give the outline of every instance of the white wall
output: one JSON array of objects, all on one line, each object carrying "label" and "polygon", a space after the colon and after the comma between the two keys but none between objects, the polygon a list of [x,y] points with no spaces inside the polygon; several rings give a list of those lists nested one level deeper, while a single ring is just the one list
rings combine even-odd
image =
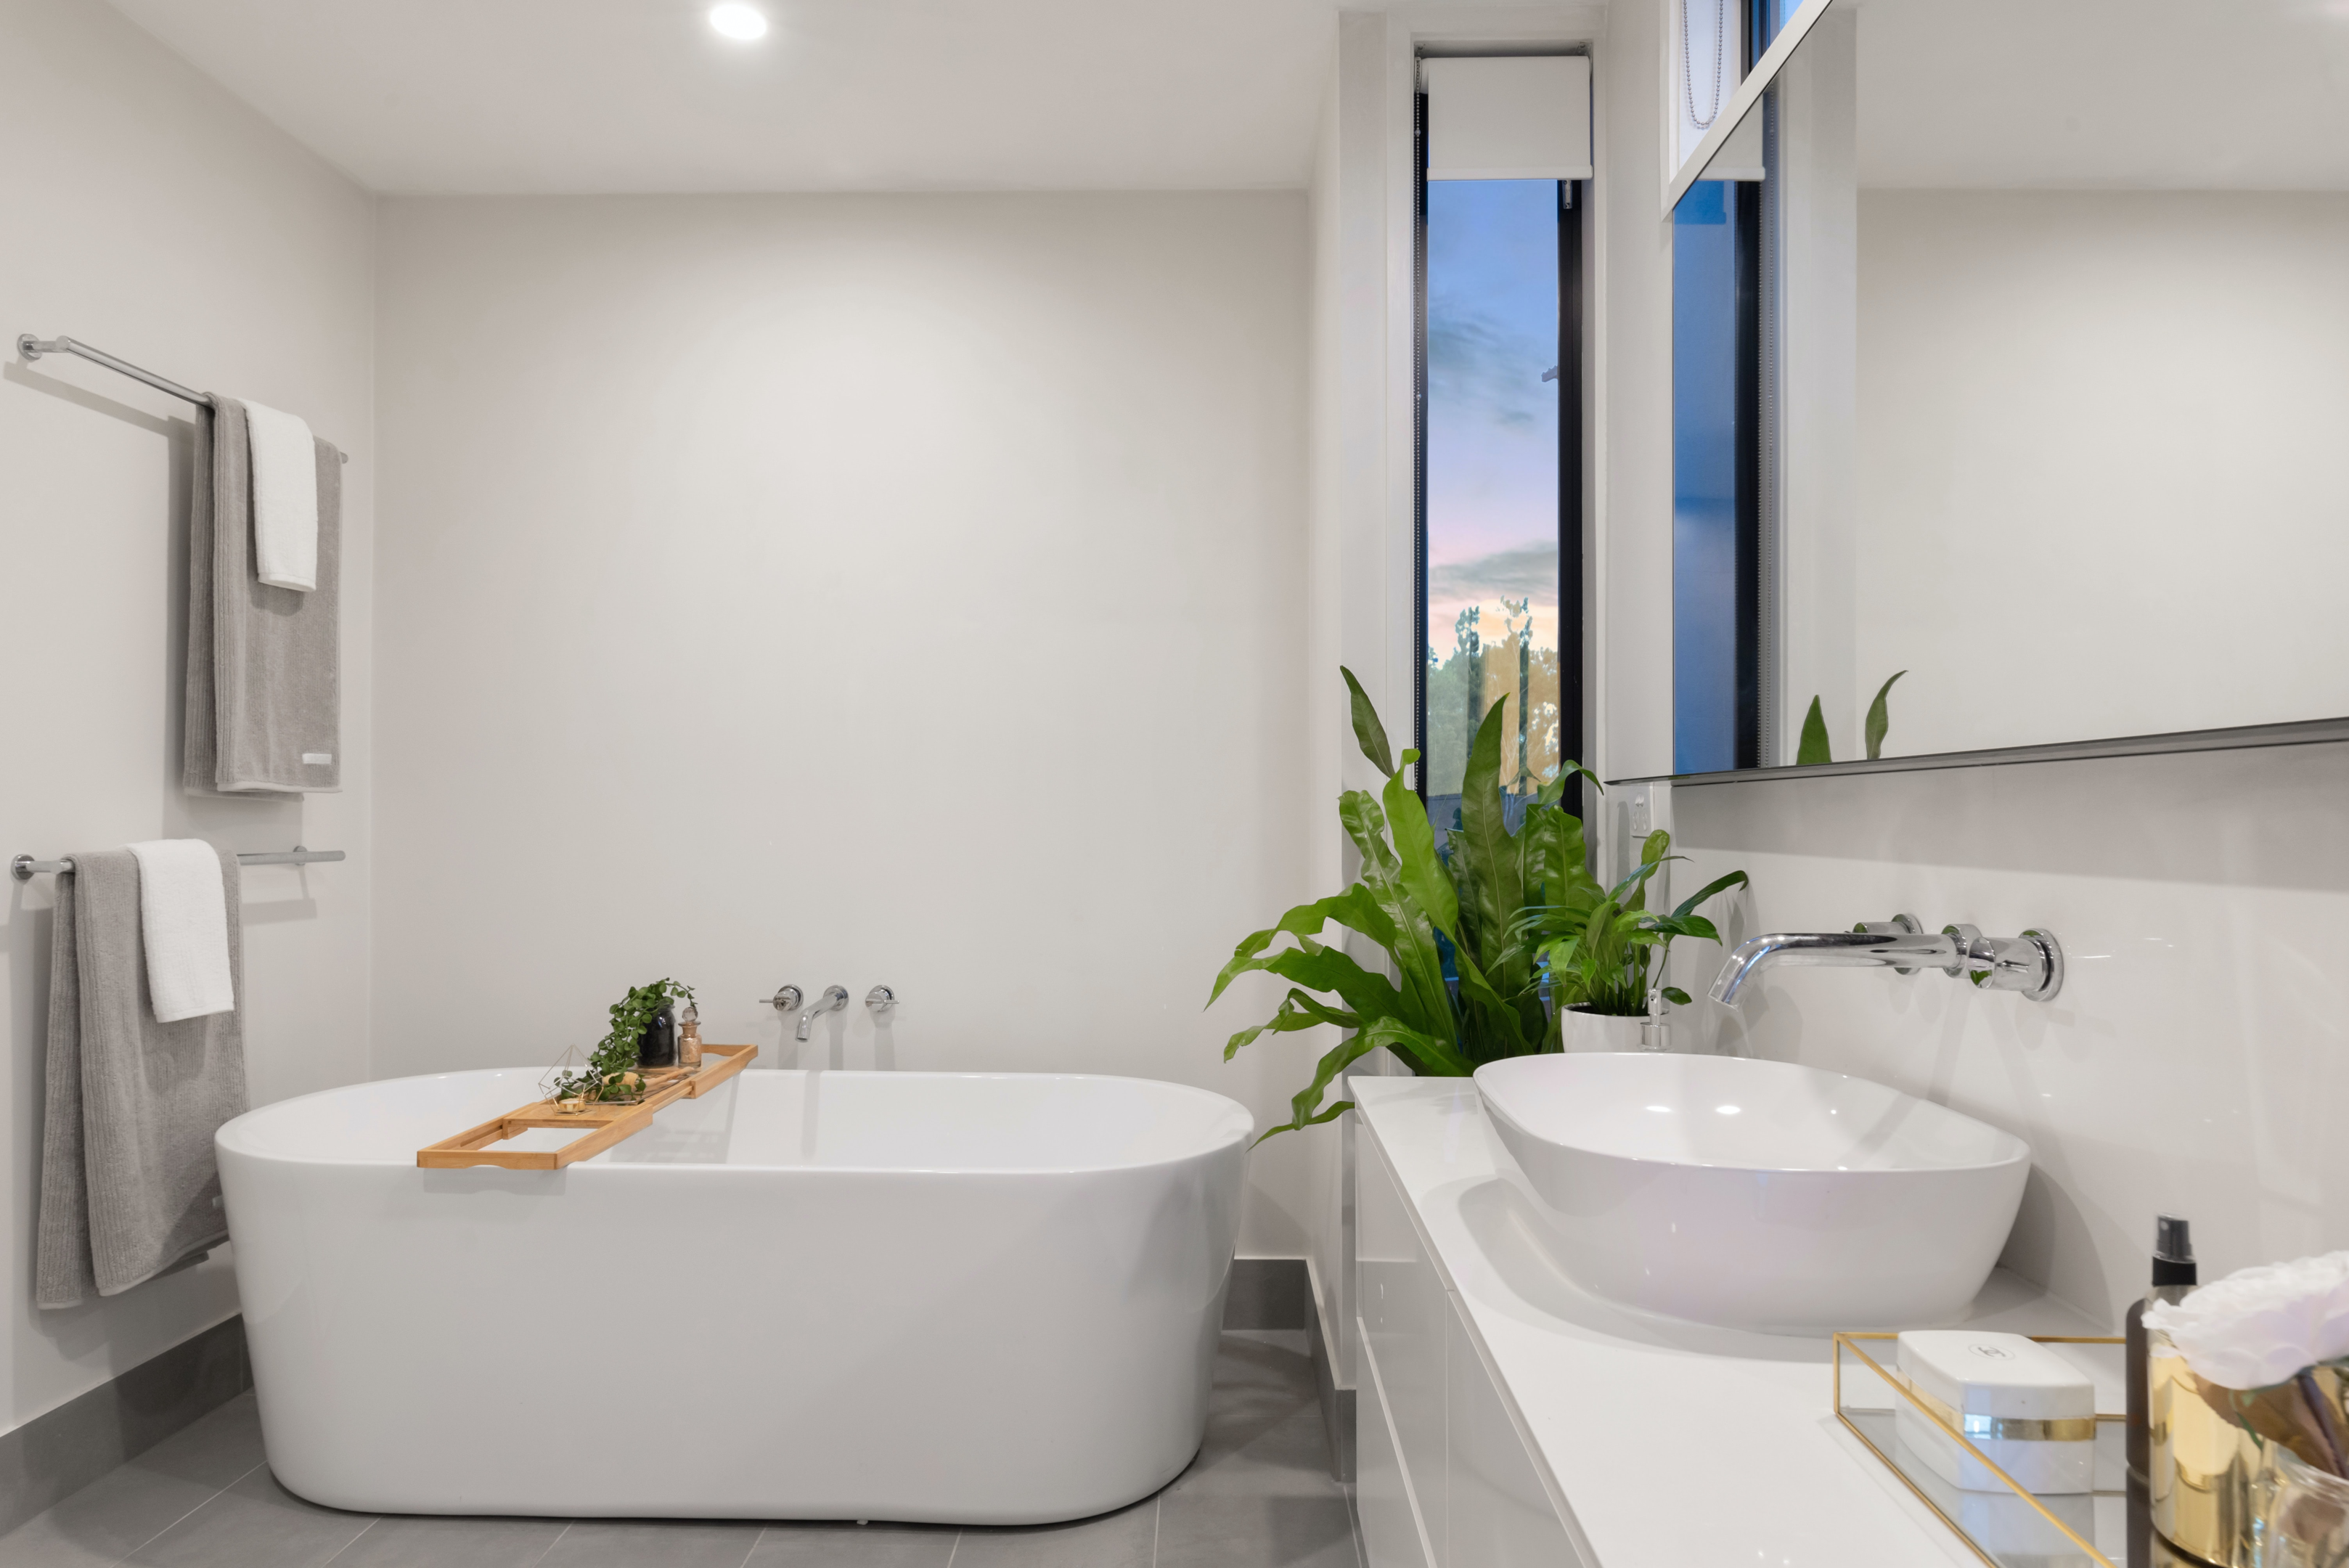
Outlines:
[{"label": "white wall", "polygon": [[2336,591],[2349,573],[2349,502],[2334,455],[2349,417],[2348,194],[2325,192],[1865,191],[1858,234],[1859,382],[1857,453],[1862,528],[1851,602],[1859,679],[1834,729],[1852,755],[1861,709],[1883,677],[1903,668],[1887,753],[1905,754],[2329,717],[2349,712],[2349,626]]},{"label": "white wall", "polygon": [[[380,566],[378,1075],[550,1059],[599,1037],[605,1006],[628,983],[672,974],[701,989],[708,1039],[757,1041],[770,1064],[1100,1071],[1182,1080],[1234,1094],[1268,1125],[1300,1076],[1278,1044],[1222,1063],[1225,1035],[1270,1012],[1278,989],[1257,982],[1203,1014],[1211,980],[1239,938],[1313,893],[1305,773],[1307,201],[1278,194],[391,200],[382,209],[380,321],[386,526]],[[1242,1251],[1297,1256],[1303,1249],[1299,1150],[1278,1140],[1257,1158]],[[858,1005],[800,1049],[759,999],[781,984],[895,987],[902,1004],[884,1034]]]},{"label": "white wall", "polygon": [[1829,930],[1909,911],[1931,929],[1963,920],[1997,936],[2048,928],[2065,948],[2069,979],[2052,1004],[1977,991],[1936,972],[1769,970],[1738,1023],[1701,997],[1722,956],[1708,944],[1682,943],[1674,960],[1700,1002],[1682,1013],[1696,1048],[1716,1045],[1859,1075],[1925,1095],[2013,1131],[2033,1145],[2033,1172],[2005,1262],[2109,1323],[2144,1286],[2156,1212],[2190,1218],[2206,1281],[2249,1264],[2349,1246],[2349,1147],[2338,1136],[2335,1109],[2349,1084],[2349,747],[2332,745],[1676,788],[1673,802],[1689,879],[1742,866],[1754,884],[1725,933],[1732,942],[1762,930]]},{"label": "white wall", "polygon": [[[8,483],[0,568],[10,599],[0,623],[0,706],[8,722],[7,766],[0,769],[0,852],[49,857],[159,836],[199,836],[241,849],[338,846],[352,857],[341,865],[248,870],[244,879],[246,1052],[251,1098],[258,1103],[367,1076],[372,410],[372,206],[367,195],[104,6],[65,0],[0,0],[0,55],[10,73],[0,108],[0,328],[80,338],[185,382],[296,410],[352,455],[344,487],[344,793],[296,804],[190,800],[177,789],[191,407],[86,362],[59,357],[0,367],[0,467]],[[200,1268],[81,1308],[43,1314],[31,1305],[53,889],[47,877],[6,885],[5,1008],[6,1030],[5,1208],[8,1348],[0,1368],[0,1428],[13,1428],[237,1310],[225,1250]]]}]

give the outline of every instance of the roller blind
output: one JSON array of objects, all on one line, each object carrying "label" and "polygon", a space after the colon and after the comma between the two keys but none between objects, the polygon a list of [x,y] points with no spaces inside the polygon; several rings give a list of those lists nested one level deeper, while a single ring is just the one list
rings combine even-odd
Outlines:
[{"label": "roller blind", "polygon": [[1428,103],[1428,180],[1582,179],[1591,178],[1589,59],[1582,56],[1433,57],[1422,62]]}]

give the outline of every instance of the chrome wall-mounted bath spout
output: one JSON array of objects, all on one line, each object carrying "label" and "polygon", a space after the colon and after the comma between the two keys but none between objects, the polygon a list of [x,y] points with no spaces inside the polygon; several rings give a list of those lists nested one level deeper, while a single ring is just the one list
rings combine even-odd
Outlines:
[{"label": "chrome wall-mounted bath spout", "polygon": [[835,984],[827,987],[817,1002],[802,1011],[798,1018],[795,1038],[803,1042],[809,1040],[812,1021],[821,1014],[845,1010],[849,1001],[849,993],[843,986]]},{"label": "chrome wall-mounted bath spout", "polygon": [[2050,1002],[2062,988],[2065,971],[2059,942],[2045,930],[2028,930],[2017,938],[1986,938],[1972,925],[1951,925],[1936,934],[1925,934],[1913,916],[1899,915],[1889,921],[1864,923],[1847,932],[1768,934],[1742,942],[1725,962],[1708,992],[1714,1001],[1734,1005],[1740,990],[1755,972],[1774,965],[1828,967],[1889,967],[1906,976],[1926,967],[1969,979],[1977,987],[2017,992],[2034,1001]]}]

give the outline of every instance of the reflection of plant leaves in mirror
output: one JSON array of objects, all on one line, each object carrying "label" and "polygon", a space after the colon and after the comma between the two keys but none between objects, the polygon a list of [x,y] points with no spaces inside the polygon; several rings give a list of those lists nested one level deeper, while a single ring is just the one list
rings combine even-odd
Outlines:
[{"label": "reflection of plant leaves in mirror", "polygon": [[1889,678],[1878,690],[1867,713],[1865,724],[1866,754],[1868,760],[1879,760],[1882,744],[1889,730],[1889,693],[1894,683],[1909,671],[1903,670]]},{"label": "reflection of plant leaves in mirror", "polygon": [[1832,763],[1829,741],[1823,715],[1820,697],[1815,696],[1803,723],[1795,762],[1798,766],[1820,765]]},{"label": "reflection of plant leaves in mirror", "polygon": [[[1833,762],[1830,740],[1824,718],[1821,698],[1816,694],[1804,721],[1795,765],[1803,766],[1826,764]],[[1882,744],[1889,731],[1889,693],[1894,683],[1909,671],[1903,670],[1889,677],[1878,691],[1865,718],[1866,756],[1870,760],[1879,760]]]}]

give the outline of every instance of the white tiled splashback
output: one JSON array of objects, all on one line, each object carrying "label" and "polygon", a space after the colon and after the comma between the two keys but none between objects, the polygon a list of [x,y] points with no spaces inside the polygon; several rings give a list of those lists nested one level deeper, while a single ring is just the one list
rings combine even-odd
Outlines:
[{"label": "white tiled splashback", "polygon": [[2005,1263],[2113,1324],[2144,1286],[2156,1212],[2189,1217],[2206,1282],[2241,1265],[2349,1246],[2349,1064],[2343,1056],[2344,996],[2349,996],[2349,745],[2329,745],[1678,787],[1671,798],[1683,891],[1739,866],[1754,877],[1751,891],[1714,910],[1729,943],[1764,930],[1832,930],[1907,911],[1932,929],[1963,920],[1998,937],[2044,926],[2061,939],[2070,965],[2065,990],[2049,1005],[1973,990],[1936,971],[1773,970],[1746,990],[1740,1020],[1702,995],[1723,955],[1705,943],[1682,942],[1673,969],[1697,1002],[1678,1013],[1679,1048],[1736,1050],[1859,1075],[1929,1096],[2018,1133],[2033,1146],[2033,1172]]}]

